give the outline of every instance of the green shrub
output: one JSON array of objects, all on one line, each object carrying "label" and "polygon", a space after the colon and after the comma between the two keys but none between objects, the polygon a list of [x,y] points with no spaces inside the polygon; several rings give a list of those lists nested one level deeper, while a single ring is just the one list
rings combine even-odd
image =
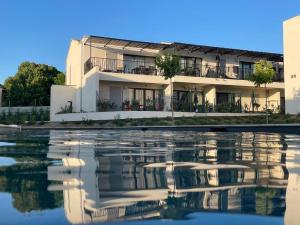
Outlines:
[{"label": "green shrub", "polygon": [[131,110],[134,111],[139,111],[140,109],[140,102],[137,100],[133,99],[131,102]]},{"label": "green shrub", "polygon": [[62,107],[61,108],[59,112],[56,113],[59,114],[72,113],[72,109],[71,105],[66,105]]},{"label": "green shrub", "polygon": [[112,111],[117,109],[117,105],[109,100],[104,100],[98,99],[97,102],[97,111],[101,112]]}]

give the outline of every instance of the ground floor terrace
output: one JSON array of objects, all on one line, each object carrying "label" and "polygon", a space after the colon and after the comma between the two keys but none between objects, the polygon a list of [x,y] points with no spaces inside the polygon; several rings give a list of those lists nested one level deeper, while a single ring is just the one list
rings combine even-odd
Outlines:
[{"label": "ground floor terrace", "polygon": [[277,85],[269,86],[266,88],[261,87],[259,88],[255,87],[248,81],[238,81],[243,83],[238,85],[225,79],[221,80],[215,79],[211,81],[207,80],[213,78],[204,78],[204,80],[191,80],[187,77],[182,76],[178,76],[173,79],[172,83],[168,80],[164,80],[163,77],[141,76],[130,75],[122,77],[107,73],[90,76],[84,81],[82,87],[66,86],[56,86],[52,87],[52,94],[51,107],[52,120],[62,120],[57,118],[66,117],[59,114],[81,113],[90,114],[89,119],[98,120],[108,119],[112,117],[129,118],[158,117],[165,117],[171,115],[172,107],[176,116],[194,116],[199,114],[216,113],[257,113],[266,111],[266,97],[268,110],[274,113],[278,113],[284,110],[284,89]]},{"label": "ground floor terrace", "polygon": [[272,112],[280,112],[284,104],[281,91],[277,89],[270,89],[266,90],[262,89],[234,87],[235,86],[224,86],[206,85],[183,83],[185,84],[173,82],[173,90],[167,90],[172,88],[168,85],[144,84],[112,82],[99,82],[99,91],[96,103],[96,111],[156,111],[170,111],[172,102],[174,111],[185,112],[197,112],[201,113],[214,112],[230,113],[253,112],[260,112],[265,111],[265,99],[266,95],[268,107]]}]

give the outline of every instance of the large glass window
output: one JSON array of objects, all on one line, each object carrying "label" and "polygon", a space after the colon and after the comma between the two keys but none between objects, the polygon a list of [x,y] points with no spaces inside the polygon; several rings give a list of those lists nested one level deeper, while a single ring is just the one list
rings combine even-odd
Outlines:
[{"label": "large glass window", "polygon": [[138,101],[140,105],[144,105],[144,90],[140,89],[136,89],[135,92],[135,100],[137,100]]},{"label": "large glass window", "polygon": [[174,91],[173,95],[173,99],[174,109],[177,111],[199,111],[199,106],[203,104],[203,100],[202,102],[203,97],[202,92],[196,91]]},{"label": "large glass window", "polygon": [[128,100],[131,102],[134,98],[134,89],[128,89]]},{"label": "large glass window", "polygon": [[138,56],[132,55],[124,55],[124,69],[125,73],[140,74],[145,74],[154,75],[156,71],[155,64],[155,58],[153,57]]},{"label": "large glass window", "polygon": [[245,79],[245,78],[253,73],[253,63],[247,62],[240,62],[240,79]]},{"label": "large glass window", "polygon": [[130,102],[130,104],[137,104],[137,102],[139,106],[139,110],[146,110],[150,111],[157,110],[162,110],[163,108],[162,102],[163,100],[163,94],[162,90],[152,89],[129,89],[128,97]]},{"label": "large glass window", "polygon": [[241,99],[240,95],[233,93],[218,93],[216,94],[217,100],[216,98],[217,110],[219,112],[240,112],[241,110]]},{"label": "large glass window", "polygon": [[198,76],[200,74],[201,66],[201,58],[189,57],[181,57],[180,59],[180,63],[181,73],[184,75],[194,76]]}]

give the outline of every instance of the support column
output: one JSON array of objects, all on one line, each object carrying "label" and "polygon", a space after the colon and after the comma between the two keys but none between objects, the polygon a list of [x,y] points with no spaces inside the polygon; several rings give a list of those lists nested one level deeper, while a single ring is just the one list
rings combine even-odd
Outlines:
[{"label": "support column", "polygon": [[211,104],[215,105],[216,103],[216,87],[214,86],[207,86],[209,87],[205,87],[203,92],[204,94],[205,100],[204,98],[205,102],[207,101]]},{"label": "support column", "polygon": [[168,84],[164,89],[164,111],[171,111],[171,100],[172,96],[171,91],[171,84]]},{"label": "support column", "polygon": [[274,110],[274,112],[279,112],[280,110],[281,98],[280,100],[281,95],[280,94],[280,90],[269,90],[268,101],[268,108],[272,110]]}]

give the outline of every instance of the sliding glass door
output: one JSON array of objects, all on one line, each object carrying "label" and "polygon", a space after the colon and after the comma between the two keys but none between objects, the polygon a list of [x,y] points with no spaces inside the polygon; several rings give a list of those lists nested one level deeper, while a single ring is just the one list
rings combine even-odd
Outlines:
[{"label": "sliding glass door", "polygon": [[163,99],[163,91],[158,89],[147,89],[131,88],[130,90],[129,88],[129,93],[128,97],[131,104],[138,104],[139,106],[139,110],[154,111],[162,110],[163,108],[163,103],[162,105]]}]

